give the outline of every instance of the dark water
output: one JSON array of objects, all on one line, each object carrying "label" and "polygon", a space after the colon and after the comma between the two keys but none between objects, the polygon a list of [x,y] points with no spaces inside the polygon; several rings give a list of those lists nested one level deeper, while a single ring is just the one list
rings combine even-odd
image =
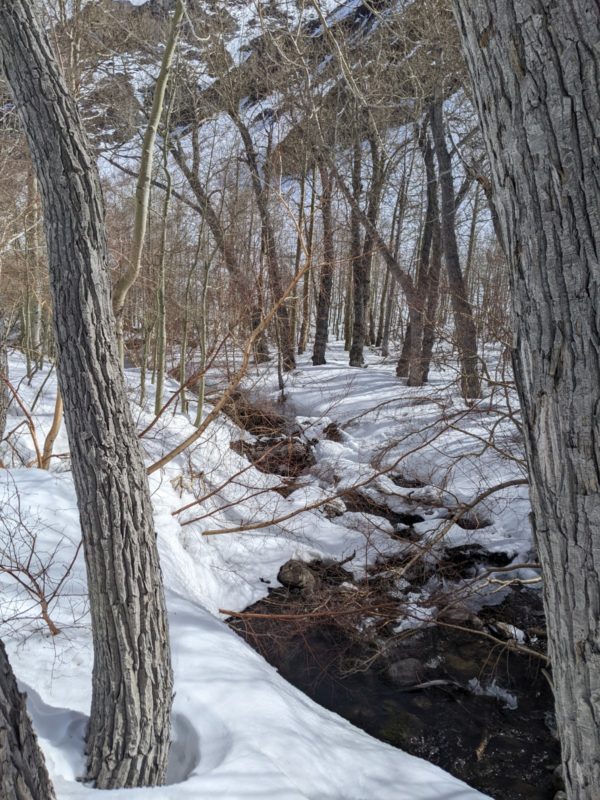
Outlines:
[{"label": "dark water", "polygon": [[[369,601],[375,614],[384,610],[375,634],[362,632],[364,619],[373,615],[358,606],[352,610],[352,594],[342,597],[339,584],[352,578],[340,567],[318,575],[319,589],[315,597],[279,588],[246,611],[262,616],[229,621],[232,627],[268,660],[288,681],[319,703],[381,740],[434,763],[497,800],[552,800],[556,791],[552,774],[561,757],[553,729],[553,700],[543,659],[514,653],[510,648],[469,632],[447,627],[428,627],[404,639],[392,635],[399,596],[385,574],[391,560],[368,578],[375,590]],[[282,476],[282,491],[292,491],[294,479],[314,462],[312,446],[277,408],[257,406],[240,394],[227,413],[255,437],[254,443],[232,443],[232,447],[250,458],[260,470]],[[517,626],[543,642],[544,617],[539,592],[524,588],[513,590],[501,605],[479,611],[478,630],[498,621]],[[480,568],[506,566],[513,556],[489,553],[477,545],[447,549],[434,571],[452,586],[479,573]],[[419,514],[398,514],[353,490],[344,495],[346,510],[378,515],[395,525],[410,526],[424,518]],[[432,567],[410,577],[410,590],[418,592],[432,573]],[[488,522],[472,515],[463,517],[463,528],[483,528]],[[422,485],[398,474],[394,479],[401,487]],[[335,441],[340,430],[333,424],[324,434]],[[412,529],[402,527],[400,538],[410,538]],[[311,619],[301,617],[316,610],[319,614]],[[322,608],[333,608],[332,615],[322,614]]]},{"label": "dark water", "polygon": [[[273,618],[273,614],[298,612],[306,607],[304,598],[279,589],[248,610],[265,615],[265,619],[246,619],[232,622],[232,626],[293,684],[321,705],[336,712],[375,737],[436,764],[498,800],[550,800],[554,795],[552,769],[559,763],[559,748],[551,730],[553,720],[551,691],[540,660],[517,654],[473,634],[433,626],[395,644],[385,657],[368,662],[375,652],[373,643],[363,640],[346,627],[328,623],[308,625]],[[539,595],[531,590],[515,591],[503,607],[492,609],[496,620],[503,614],[515,625],[538,624],[542,613]],[[414,677],[400,685],[393,678],[393,663],[400,663],[400,673],[417,664]],[[475,685],[479,690],[495,686],[510,693],[511,697],[481,695],[472,690]],[[437,680],[444,684],[417,690],[412,686]]]}]

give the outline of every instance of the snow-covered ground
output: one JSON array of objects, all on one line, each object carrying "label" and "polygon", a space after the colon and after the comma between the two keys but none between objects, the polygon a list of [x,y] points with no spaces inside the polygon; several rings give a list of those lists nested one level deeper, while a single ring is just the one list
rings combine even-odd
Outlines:
[{"label": "snow-covered ground", "polygon": [[[348,369],[343,351],[334,344],[327,366],[314,368],[306,362],[288,379],[286,413],[294,414],[305,439],[315,439],[315,464],[286,499],[273,490],[282,479],[259,471],[229,447],[230,440],[248,437],[224,417],[213,423],[196,445],[150,477],[169,614],[175,676],[174,739],[168,787],[105,793],[116,796],[171,798],[267,798],[453,800],[484,797],[438,768],[373,739],[294,689],[225,625],[218,609],[241,610],[265,595],[282,563],[291,558],[341,558],[357,551],[351,567],[359,574],[369,562],[402,546],[368,516],[346,512],[330,521],[320,508],[301,510],[358,484],[362,493],[399,511],[421,509],[426,521],[414,526],[425,542],[445,528],[444,543],[478,542],[525,560],[531,547],[526,488],[514,485],[491,495],[477,512],[493,523],[483,530],[469,531],[447,522],[448,510],[475,498],[484,488],[522,478],[511,426],[502,407],[490,412],[490,399],[469,411],[448,384],[452,374],[437,373],[429,388],[407,389],[394,377],[394,365],[371,355],[368,370]],[[51,471],[36,470],[32,435],[17,404],[12,404],[7,429],[11,434],[0,450],[6,469],[0,469],[0,543],[3,562],[27,562],[39,571],[45,564],[44,589],[52,598],[48,614],[61,633],[51,636],[33,594],[7,572],[0,572],[0,631],[29,706],[60,799],[99,796],[76,779],[83,774],[83,737],[90,700],[92,653],[85,594],[85,570],[78,544],[80,535],[65,432],[61,429]],[[51,422],[56,384],[48,369],[36,373],[29,386],[20,355],[10,357],[10,378],[32,418],[40,447]],[[143,440],[149,465],[194,430],[186,416],[169,410]],[[254,395],[276,401],[276,378],[269,372],[247,380]],[[128,375],[139,430],[151,423],[152,394],[143,410],[135,403],[139,374],[131,370]],[[400,488],[389,476],[400,474],[425,484],[419,489]],[[324,438],[324,429],[335,421],[341,430],[340,442]],[[203,536],[203,532],[250,526],[251,530]],[[494,447],[483,446],[493,433]]]}]

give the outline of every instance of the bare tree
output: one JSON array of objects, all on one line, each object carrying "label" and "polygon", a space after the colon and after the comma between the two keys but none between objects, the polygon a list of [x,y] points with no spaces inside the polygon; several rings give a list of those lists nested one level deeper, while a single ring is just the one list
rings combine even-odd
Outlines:
[{"label": "bare tree", "polygon": [[58,359],[58,376],[70,446],[86,560],[94,649],[93,691],[88,738],[88,779],[101,788],[158,784],[165,778],[169,747],[172,683],[165,604],[147,479],[119,363],[108,280],[103,207],[96,167],[90,156],[78,111],[61,75],[46,35],[26,0],[0,0],[0,55],[5,74],[13,93],[33,157],[43,203]]},{"label": "bare tree", "polygon": [[5,431],[9,401],[8,387],[2,378],[7,379],[8,377],[7,337],[6,326],[3,318],[0,315],[0,441],[3,437]]},{"label": "bare tree", "polygon": [[313,365],[322,365],[326,363],[326,351],[329,329],[329,322],[332,293],[334,261],[335,257],[333,235],[332,202],[332,195],[333,183],[330,170],[322,165],[320,170],[322,190],[321,195],[321,208],[323,228],[323,254],[317,303],[315,339],[312,360]]},{"label": "bare tree", "polygon": [[455,332],[460,358],[462,393],[465,398],[478,398],[481,394],[478,365],[476,330],[461,267],[456,232],[456,201],[451,156],[446,143],[443,119],[443,107],[441,99],[437,99],[432,105],[431,118],[431,127],[439,169],[439,180],[441,192],[441,238],[455,323]]},{"label": "bare tree", "polygon": [[600,521],[600,329],[597,321],[600,304],[600,193],[598,183],[598,143],[600,136],[600,16],[599,3],[586,0],[455,0],[454,4],[491,165],[503,237],[512,272],[516,335],[515,364],[523,411],[530,474],[535,533],[544,575],[545,598],[558,725],[561,737],[567,793],[570,800],[596,799],[600,782],[600,552],[598,541]]},{"label": "bare tree", "polygon": [[0,640],[0,797],[5,800],[54,800],[55,794],[46,767],[43,756],[37,742],[25,704],[25,696],[18,691],[16,680],[3,644]]}]

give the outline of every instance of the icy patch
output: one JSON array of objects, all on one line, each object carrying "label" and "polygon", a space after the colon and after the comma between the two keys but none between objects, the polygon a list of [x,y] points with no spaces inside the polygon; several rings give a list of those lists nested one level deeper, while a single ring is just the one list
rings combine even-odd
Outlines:
[{"label": "icy patch", "polygon": [[503,703],[505,708],[511,710],[516,710],[518,706],[518,701],[516,696],[498,685],[494,679],[488,686],[483,686],[477,678],[472,678],[469,682],[469,687],[472,692],[477,695],[494,697]]}]

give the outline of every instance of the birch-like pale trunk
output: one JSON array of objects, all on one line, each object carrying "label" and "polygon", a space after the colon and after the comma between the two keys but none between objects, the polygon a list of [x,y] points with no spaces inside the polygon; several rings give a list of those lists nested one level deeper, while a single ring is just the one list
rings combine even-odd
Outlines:
[{"label": "birch-like pale trunk", "polygon": [[600,132],[600,7],[596,0],[455,0],[454,5],[490,161],[504,245],[511,269],[515,326],[514,363],[523,412],[535,533],[544,579],[544,591],[558,728],[561,740],[568,800],[597,800],[600,784],[600,415],[600,176],[598,154]]},{"label": "birch-like pale trunk", "polygon": [[[155,413],[158,417],[163,404],[164,385],[166,366],[166,303],[165,299],[166,287],[166,263],[168,236],[168,218],[172,195],[172,177],[168,164],[169,146],[168,141],[169,135],[168,131],[170,115],[170,109],[167,109],[163,145],[163,171],[165,175],[165,191],[162,208],[161,219],[161,230],[156,305],[156,372]],[[181,352],[181,360],[185,361],[185,351]]]},{"label": "birch-like pale trunk", "polygon": [[141,270],[143,251],[148,219],[150,191],[154,156],[154,147],[159,123],[162,115],[166,91],[171,73],[174,54],[179,36],[179,32],[185,9],[184,0],[177,0],[168,37],[163,54],[160,70],[154,89],[152,108],[144,136],[140,166],[136,189],[136,205],[133,236],[130,257],[125,270],[114,287],[112,299],[117,326],[117,339],[121,364],[124,360],[123,317],[126,299]]}]

